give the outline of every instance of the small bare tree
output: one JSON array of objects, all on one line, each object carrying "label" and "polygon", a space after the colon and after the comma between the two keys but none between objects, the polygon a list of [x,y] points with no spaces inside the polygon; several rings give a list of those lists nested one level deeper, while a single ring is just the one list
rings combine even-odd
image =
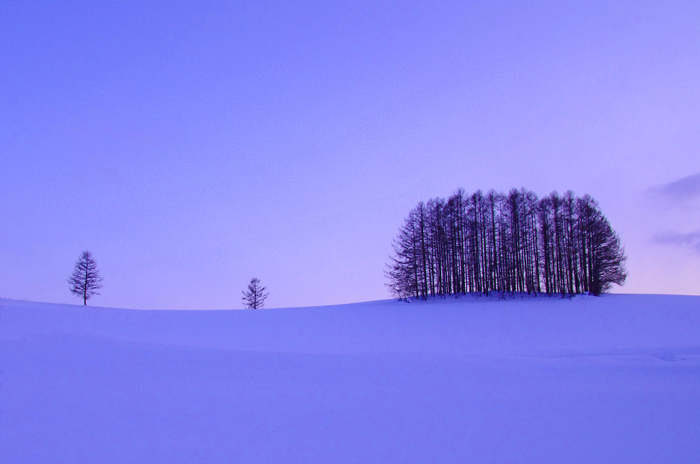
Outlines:
[{"label": "small bare tree", "polygon": [[247,291],[244,291],[242,300],[246,309],[260,309],[264,308],[264,303],[270,292],[266,292],[266,287],[261,286],[260,279],[253,277],[248,285]]},{"label": "small bare tree", "polygon": [[70,291],[77,296],[82,297],[85,305],[88,299],[95,295],[100,295],[95,291],[102,288],[102,278],[99,274],[96,262],[89,251],[83,251],[75,265],[73,273],[68,280]]}]

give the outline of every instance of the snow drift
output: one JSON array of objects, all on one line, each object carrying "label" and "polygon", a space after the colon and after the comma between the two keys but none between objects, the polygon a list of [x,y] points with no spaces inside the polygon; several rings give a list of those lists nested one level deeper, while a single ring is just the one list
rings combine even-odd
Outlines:
[{"label": "snow drift", "polygon": [[700,453],[700,296],[606,295],[602,297],[545,297],[508,299],[464,297],[405,303],[382,301],[338,306],[247,311],[141,311],[0,300],[0,463],[427,463],[541,463],[696,462]]}]

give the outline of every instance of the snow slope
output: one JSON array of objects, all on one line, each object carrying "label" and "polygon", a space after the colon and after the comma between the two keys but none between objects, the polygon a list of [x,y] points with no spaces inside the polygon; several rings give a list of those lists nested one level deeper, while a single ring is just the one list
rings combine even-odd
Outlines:
[{"label": "snow slope", "polygon": [[384,301],[339,306],[248,311],[138,311],[0,300],[0,463],[543,463],[700,463],[700,296],[608,295],[603,297],[498,299],[466,297],[407,303]]}]

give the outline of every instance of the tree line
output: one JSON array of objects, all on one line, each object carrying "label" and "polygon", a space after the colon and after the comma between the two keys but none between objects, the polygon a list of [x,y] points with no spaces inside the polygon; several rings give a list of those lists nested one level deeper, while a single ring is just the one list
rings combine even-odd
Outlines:
[{"label": "tree line", "polygon": [[569,190],[563,195],[554,192],[540,200],[533,191],[513,189],[506,195],[492,190],[485,194],[478,190],[469,196],[460,189],[447,199],[437,198],[419,204],[409,213],[392,244],[393,252],[386,271],[390,291],[399,298],[425,298],[429,296],[465,293],[488,294],[492,292],[507,293],[524,293],[569,294],[590,293],[598,295],[609,290],[613,284],[622,285],[627,277],[625,266],[626,256],[619,237],[601,211],[597,202],[588,194],[578,198]]}]

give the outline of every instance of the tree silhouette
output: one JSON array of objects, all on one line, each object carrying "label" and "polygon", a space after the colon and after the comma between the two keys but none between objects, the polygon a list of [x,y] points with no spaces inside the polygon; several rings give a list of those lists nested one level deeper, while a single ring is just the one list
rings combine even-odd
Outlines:
[{"label": "tree silhouette", "polygon": [[96,263],[90,252],[86,250],[81,255],[77,261],[72,275],[68,278],[69,288],[71,292],[77,296],[82,297],[85,305],[90,298],[94,295],[99,295],[96,290],[102,288],[102,278],[99,273]]},{"label": "tree silhouette", "polygon": [[270,292],[266,292],[266,287],[261,286],[260,279],[253,277],[248,285],[247,291],[244,291],[242,300],[246,309],[260,309],[264,308],[264,303]]},{"label": "tree silhouette", "polygon": [[390,292],[402,299],[461,293],[489,294],[540,293],[570,295],[580,293],[600,294],[609,290],[613,284],[622,285],[628,276],[625,267],[626,256],[619,237],[601,211],[596,201],[588,195],[577,197],[570,190],[562,196],[555,192],[541,199],[532,191],[512,189],[507,195],[493,191],[484,194],[480,190],[468,196],[461,188],[447,200],[439,198],[420,203],[409,213],[392,244],[393,254],[386,270]]}]

